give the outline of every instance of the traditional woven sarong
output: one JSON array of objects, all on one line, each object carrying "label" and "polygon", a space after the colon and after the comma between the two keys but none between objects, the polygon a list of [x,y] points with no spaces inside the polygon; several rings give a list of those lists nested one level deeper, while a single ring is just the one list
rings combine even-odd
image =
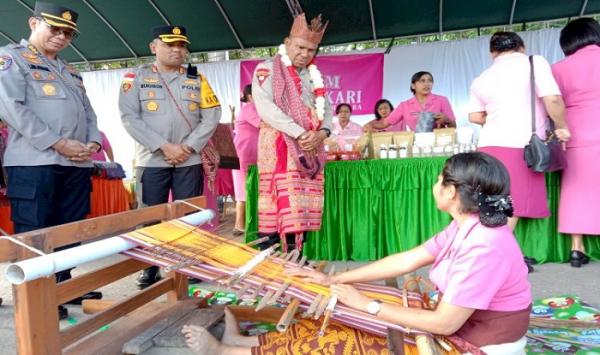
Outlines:
[{"label": "traditional woven sarong", "polygon": [[286,333],[271,332],[259,336],[259,345],[251,349],[252,355],[299,354],[342,355],[365,355],[369,354],[390,355],[387,344],[387,338],[373,335],[336,322],[330,323],[325,334],[319,338],[318,333],[321,325],[319,321],[311,320],[303,320],[291,325]]},{"label": "traditional woven sarong", "polygon": [[262,233],[278,233],[282,235],[289,233],[298,233],[319,230],[321,226],[321,216],[323,205],[323,173],[319,173],[314,179],[302,178],[296,166],[295,160],[287,152],[287,159],[278,159],[276,152],[279,147],[280,150],[285,143],[280,132],[263,123],[260,127],[257,165],[259,173],[258,229]]}]

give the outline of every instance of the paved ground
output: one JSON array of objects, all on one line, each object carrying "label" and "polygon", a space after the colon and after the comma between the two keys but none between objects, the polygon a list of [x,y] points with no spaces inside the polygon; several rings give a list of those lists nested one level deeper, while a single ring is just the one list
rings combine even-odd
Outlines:
[{"label": "paved ground", "polygon": [[[536,272],[530,275],[530,280],[532,284],[534,298],[538,298],[568,294],[579,295],[584,300],[596,307],[600,307],[600,262],[595,262],[578,269],[571,268],[568,264],[548,264],[536,266]],[[11,287],[3,277],[7,264],[0,264],[0,298],[4,299],[0,310],[0,353],[4,355],[16,354],[13,314],[13,304]],[[101,289],[106,299],[120,299],[137,291],[134,285],[135,274]],[[73,274],[84,273],[122,260],[122,256],[117,255],[97,262],[84,265],[76,269]],[[69,306],[70,318],[61,322],[61,327],[67,327],[83,320],[88,316],[82,313],[80,307],[74,306]],[[340,270],[346,267],[352,268],[362,264],[361,263],[351,262],[346,263],[336,262],[336,270]],[[169,351],[169,354],[183,354],[187,353],[183,348],[173,352]],[[227,222],[222,228],[231,231],[231,225]],[[147,351],[148,355],[162,353],[155,350]],[[160,297],[157,302],[165,302]],[[425,273],[426,269],[420,272]]]}]

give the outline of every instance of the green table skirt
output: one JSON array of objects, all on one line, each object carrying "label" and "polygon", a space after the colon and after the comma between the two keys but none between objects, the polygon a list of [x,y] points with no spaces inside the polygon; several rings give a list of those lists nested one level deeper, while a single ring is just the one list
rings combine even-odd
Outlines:
[{"label": "green table skirt", "polygon": [[[437,209],[431,190],[442,168],[446,158],[416,158],[410,159],[328,162],[325,168],[325,198],[321,231],[309,233],[304,253],[309,259],[326,260],[346,260],[365,261],[376,260],[391,254],[407,250],[419,245],[444,228],[451,220],[450,215]],[[570,248],[570,236],[557,233],[557,217],[560,183],[560,175],[556,173],[546,174],[549,207],[552,213],[550,217],[542,219],[520,219],[515,233],[525,255],[533,257],[542,262],[563,262],[568,260]],[[256,166],[250,166],[247,178],[246,241],[255,240],[258,224],[257,202],[258,198],[258,172]],[[595,259],[600,259],[600,237],[584,238],[587,251]]]}]

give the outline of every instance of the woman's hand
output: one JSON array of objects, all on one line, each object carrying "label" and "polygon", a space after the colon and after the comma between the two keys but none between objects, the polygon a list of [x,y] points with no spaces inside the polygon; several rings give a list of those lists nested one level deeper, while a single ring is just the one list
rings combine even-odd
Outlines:
[{"label": "woman's hand", "polygon": [[286,269],[285,274],[291,276],[295,276],[303,278],[305,281],[323,285],[328,287],[332,282],[332,277],[325,274],[321,272],[314,270],[307,270],[299,267],[295,268]]},{"label": "woman's hand", "polygon": [[566,142],[570,139],[571,135],[569,129],[567,128],[557,128],[559,129],[555,129],[554,133],[558,139],[562,142]]},{"label": "woman's hand", "polygon": [[332,294],[337,296],[338,301],[352,308],[363,311],[366,311],[367,305],[373,300],[363,294],[351,285],[343,284],[334,284],[330,286]]}]

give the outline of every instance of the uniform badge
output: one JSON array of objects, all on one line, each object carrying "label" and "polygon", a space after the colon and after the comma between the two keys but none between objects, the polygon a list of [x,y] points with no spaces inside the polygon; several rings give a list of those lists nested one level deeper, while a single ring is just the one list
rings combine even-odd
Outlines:
[{"label": "uniform badge", "polygon": [[62,18],[68,21],[71,21],[72,19],[72,13],[71,15],[70,11],[66,11],[64,12],[63,12],[61,16],[62,16]]},{"label": "uniform badge", "polygon": [[54,85],[50,84],[47,83],[42,86],[42,89],[45,95],[49,96],[53,96],[56,95],[56,88]]},{"label": "uniform badge", "polygon": [[43,63],[41,59],[35,54],[28,51],[26,51],[21,53],[22,57],[26,59],[29,62],[33,64],[41,64]]},{"label": "uniform badge", "polygon": [[188,98],[193,99],[197,98],[198,96],[197,94],[193,92],[190,92],[187,94]]},{"label": "uniform badge", "polygon": [[36,71],[35,71],[31,73],[32,77],[36,80],[41,80],[42,78],[42,76],[40,72]]},{"label": "uniform badge", "polygon": [[192,102],[188,104],[189,111],[194,112],[198,109],[198,104],[194,102]]},{"label": "uniform badge", "polygon": [[148,91],[147,96],[150,98],[154,98],[156,95],[154,91]]},{"label": "uniform badge", "polygon": [[157,111],[159,106],[155,101],[150,101],[146,106],[147,110],[150,111]]},{"label": "uniform badge", "polygon": [[132,89],[133,85],[131,81],[128,81],[124,80],[121,85],[122,92],[125,93],[126,93]]},{"label": "uniform badge", "polygon": [[48,74],[47,79],[48,80],[56,80],[56,78],[53,74],[49,73],[51,74]]},{"label": "uniform badge", "polygon": [[270,74],[270,70],[265,68],[261,68],[256,70],[256,76],[258,80],[260,85],[262,86],[262,85],[267,78],[268,78]]},{"label": "uniform badge", "polygon": [[181,29],[177,28],[179,27],[175,27],[172,29],[172,33],[176,35],[180,35],[181,33]]},{"label": "uniform badge", "polygon": [[0,71],[8,70],[7,69],[11,66],[13,62],[13,58],[9,55],[3,55],[1,56],[0,57]]},{"label": "uniform badge", "polygon": [[135,73],[129,72],[124,75],[124,76],[123,80],[121,84],[121,89],[123,93],[127,93],[129,91],[133,88],[133,82],[135,77]]},{"label": "uniform badge", "polygon": [[148,77],[146,78],[144,78],[143,81],[147,83],[157,83],[160,81],[156,78]]}]

